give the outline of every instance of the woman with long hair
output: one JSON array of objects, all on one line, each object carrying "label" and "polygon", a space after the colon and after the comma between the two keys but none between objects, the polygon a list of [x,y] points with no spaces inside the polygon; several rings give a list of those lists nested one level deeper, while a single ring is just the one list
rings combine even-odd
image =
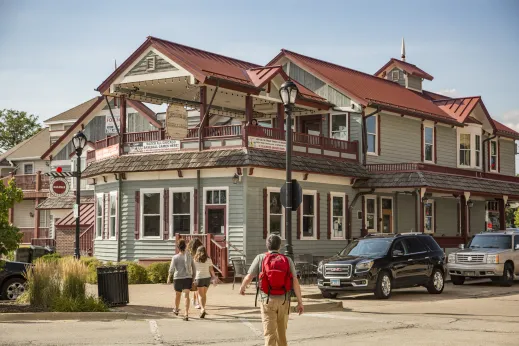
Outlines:
[{"label": "woman with long hair", "polygon": [[[190,240],[187,246],[187,248],[192,257],[195,257],[197,249],[201,246],[203,245],[203,244],[200,239],[195,237]],[[196,309],[200,309],[200,304],[198,294],[196,289],[193,289],[193,295],[192,304]]]},{"label": "woman with long hair", "polygon": [[198,292],[199,300],[201,305],[201,309],[200,318],[204,318],[206,314],[207,291],[213,279],[213,282],[216,278],[215,272],[214,272],[212,260],[208,256],[206,250],[204,246],[199,246],[194,257],[195,263],[196,274],[195,275],[195,284],[197,288]]},{"label": "woman with long hair", "polygon": [[177,245],[179,252],[178,254],[174,255],[171,261],[167,283],[171,283],[171,277],[173,277],[174,289],[176,294],[175,299],[174,314],[178,316],[180,310],[179,309],[180,301],[182,293],[184,293],[185,303],[185,308],[184,321],[188,321],[188,315],[190,303],[189,298],[189,294],[192,287],[196,272],[195,264],[193,258],[190,253],[186,251],[186,240],[180,239]]}]

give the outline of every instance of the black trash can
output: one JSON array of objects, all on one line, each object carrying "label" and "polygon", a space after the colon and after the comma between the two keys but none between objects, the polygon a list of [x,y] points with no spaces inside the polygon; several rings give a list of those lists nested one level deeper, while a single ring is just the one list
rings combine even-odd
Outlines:
[{"label": "black trash can", "polygon": [[129,303],[128,279],[127,266],[125,265],[118,265],[114,266],[103,266],[97,268],[98,286],[98,295],[107,305],[112,306],[125,305]]}]

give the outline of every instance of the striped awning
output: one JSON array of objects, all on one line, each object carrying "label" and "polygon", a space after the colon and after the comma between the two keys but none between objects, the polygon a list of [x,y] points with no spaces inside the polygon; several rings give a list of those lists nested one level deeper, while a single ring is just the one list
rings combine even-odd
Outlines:
[{"label": "striped awning", "polygon": [[[80,204],[80,228],[89,227],[94,223],[94,214],[95,210],[94,208],[94,204]],[[57,222],[56,221],[55,227],[60,228],[68,228],[75,227],[76,223],[76,218],[74,217],[74,213],[73,211],[66,216],[62,218]]]}]

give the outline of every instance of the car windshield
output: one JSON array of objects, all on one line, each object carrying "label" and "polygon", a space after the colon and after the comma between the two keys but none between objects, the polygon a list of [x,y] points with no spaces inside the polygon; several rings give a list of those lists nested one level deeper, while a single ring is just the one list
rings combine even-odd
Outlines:
[{"label": "car windshield", "polygon": [[503,249],[511,249],[512,245],[512,240],[511,236],[505,235],[476,235],[469,244],[469,248],[474,249],[480,248]]},{"label": "car windshield", "polygon": [[344,256],[350,255],[351,256],[355,256],[372,258],[379,257],[386,255],[392,242],[392,239],[361,239],[351,243],[345,248],[341,251],[339,255]]}]

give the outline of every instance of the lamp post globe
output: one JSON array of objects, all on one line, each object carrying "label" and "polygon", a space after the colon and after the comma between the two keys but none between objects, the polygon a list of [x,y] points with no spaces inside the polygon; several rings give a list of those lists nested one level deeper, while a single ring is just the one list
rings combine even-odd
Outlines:
[{"label": "lamp post globe", "polygon": [[87,139],[85,135],[82,131],[80,131],[76,133],[72,139],[72,143],[76,152],[76,153],[79,157],[81,155],[83,150],[86,145],[87,141]]},{"label": "lamp post globe", "polygon": [[289,80],[282,84],[279,91],[280,95],[282,101],[285,106],[293,106],[295,103],[298,92],[298,90],[297,86],[293,81]]}]

